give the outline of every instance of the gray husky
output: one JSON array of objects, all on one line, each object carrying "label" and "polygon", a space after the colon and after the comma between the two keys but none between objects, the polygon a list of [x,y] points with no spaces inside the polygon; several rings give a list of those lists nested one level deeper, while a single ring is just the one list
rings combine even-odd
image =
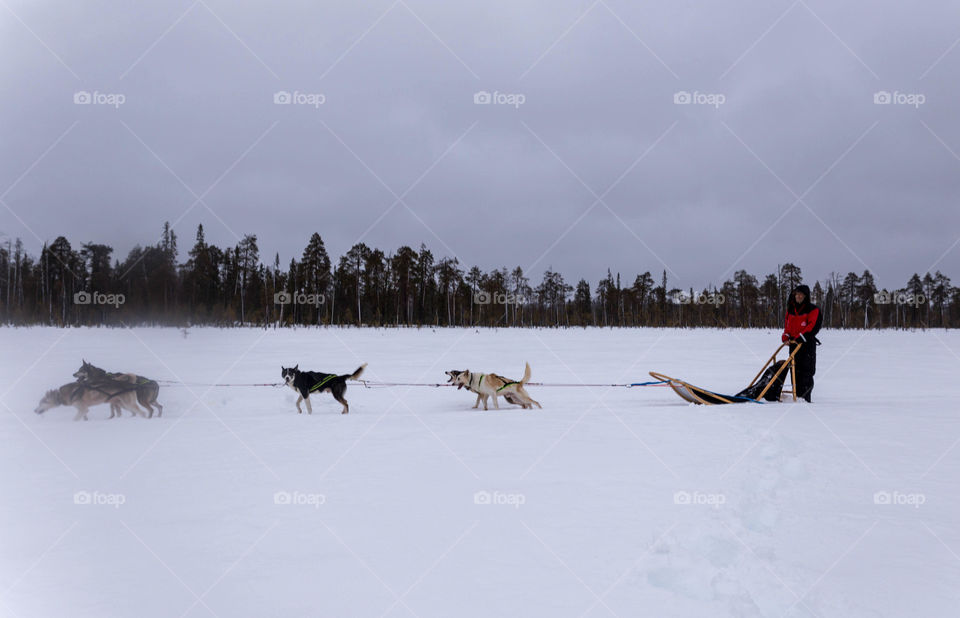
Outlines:
[{"label": "gray husky", "polygon": [[137,404],[136,388],[127,383],[114,380],[105,380],[94,386],[77,382],[70,383],[49,391],[45,394],[36,408],[34,413],[41,414],[52,408],[63,406],[73,407],[78,411],[73,420],[88,420],[87,412],[90,407],[106,403],[110,403],[112,412],[114,404],[121,409],[126,409],[137,415],[146,416],[146,414]]},{"label": "gray husky", "polygon": [[[112,380],[124,382],[134,385],[138,403],[148,410],[148,418],[152,418],[154,411],[153,406],[156,406],[158,418],[162,416],[163,407],[157,400],[159,392],[159,386],[156,381],[131,373],[110,373],[83,360],[81,368],[73,374],[79,383],[95,385],[104,380]],[[111,404],[111,418],[119,417],[123,414],[119,405]]]}]

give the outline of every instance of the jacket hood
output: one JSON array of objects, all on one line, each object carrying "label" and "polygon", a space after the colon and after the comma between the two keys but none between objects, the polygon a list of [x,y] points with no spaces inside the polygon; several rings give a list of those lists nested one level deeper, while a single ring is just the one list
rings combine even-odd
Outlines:
[{"label": "jacket hood", "polygon": [[[798,313],[806,310],[812,307],[812,302],[810,294],[810,288],[806,285],[798,285],[791,293],[788,300],[788,310],[794,313]],[[802,304],[798,305],[795,299],[795,295],[797,292],[804,293],[804,300]]]}]

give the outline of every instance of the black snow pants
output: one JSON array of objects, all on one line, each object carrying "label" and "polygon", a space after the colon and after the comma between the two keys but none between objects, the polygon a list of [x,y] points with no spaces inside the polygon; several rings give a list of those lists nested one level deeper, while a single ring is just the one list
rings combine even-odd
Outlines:
[{"label": "black snow pants", "polygon": [[[814,377],[816,370],[816,341],[812,339],[809,342],[803,343],[795,357],[796,377],[795,391],[798,397],[799,397],[810,403],[814,384]],[[795,350],[796,344],[791,344],[790,349],[791,353]]]}]

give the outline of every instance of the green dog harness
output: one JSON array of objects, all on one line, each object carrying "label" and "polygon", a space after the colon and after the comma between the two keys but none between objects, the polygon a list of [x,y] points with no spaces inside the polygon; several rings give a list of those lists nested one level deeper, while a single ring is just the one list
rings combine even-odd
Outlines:
[{"label": "green dog harness", "polygon": [[[519,383],[517,382],[507,382],[497,389],[496,390],[497,393],[510,386]],[[475,389],[479,390],[482,385],[482,381],[485,375],[486,374],[480,374]],[[472,385],[472,375],[471,378],[471,388],[475,388]]]},{"label": "green dog harness", "polygon": [[309,392],[313,392],[322,388],[326,384],[333,379],[338,376],[331,374],[315,385],[309,389]]}]

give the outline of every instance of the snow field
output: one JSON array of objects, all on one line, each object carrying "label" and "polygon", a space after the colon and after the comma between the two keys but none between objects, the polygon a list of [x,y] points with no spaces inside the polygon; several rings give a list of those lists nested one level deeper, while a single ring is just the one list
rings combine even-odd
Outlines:
[{"label": "snow field", "polygon": [[960,444],[957,407],[960,336],[951,332],[823,332],[813,405],[787,403],[705,407],[688,405],[666,388],[528,387],[544,410],[472,410],[475,396],[452,388],[350,386],[348,416],[329,395],[312,396],[314,415],[296,415],[292,389],[264,387],[161,387],[164,418],[107,420],[107,406],[91,409],[89,422],[72,422],[72,408],[32,413],[43,391],[70,381],[82,358],[106,368],[195,384],[278,382],[282,365],[347,374],[368,361],[366,380],[444,383],[444,369],[468,369],[519,377],[528,360],[536,383],[612,383],[646,381],[651,369],[724,393],[742,389],[780,342],[774,331],[666,330],[194,329],[184,338],[177,329],[5,329],[0,330],[4,351],[0,375],[3,494],[0,510],[0,611],[13,616],[668,616],[953,616],[960,601]]}]

